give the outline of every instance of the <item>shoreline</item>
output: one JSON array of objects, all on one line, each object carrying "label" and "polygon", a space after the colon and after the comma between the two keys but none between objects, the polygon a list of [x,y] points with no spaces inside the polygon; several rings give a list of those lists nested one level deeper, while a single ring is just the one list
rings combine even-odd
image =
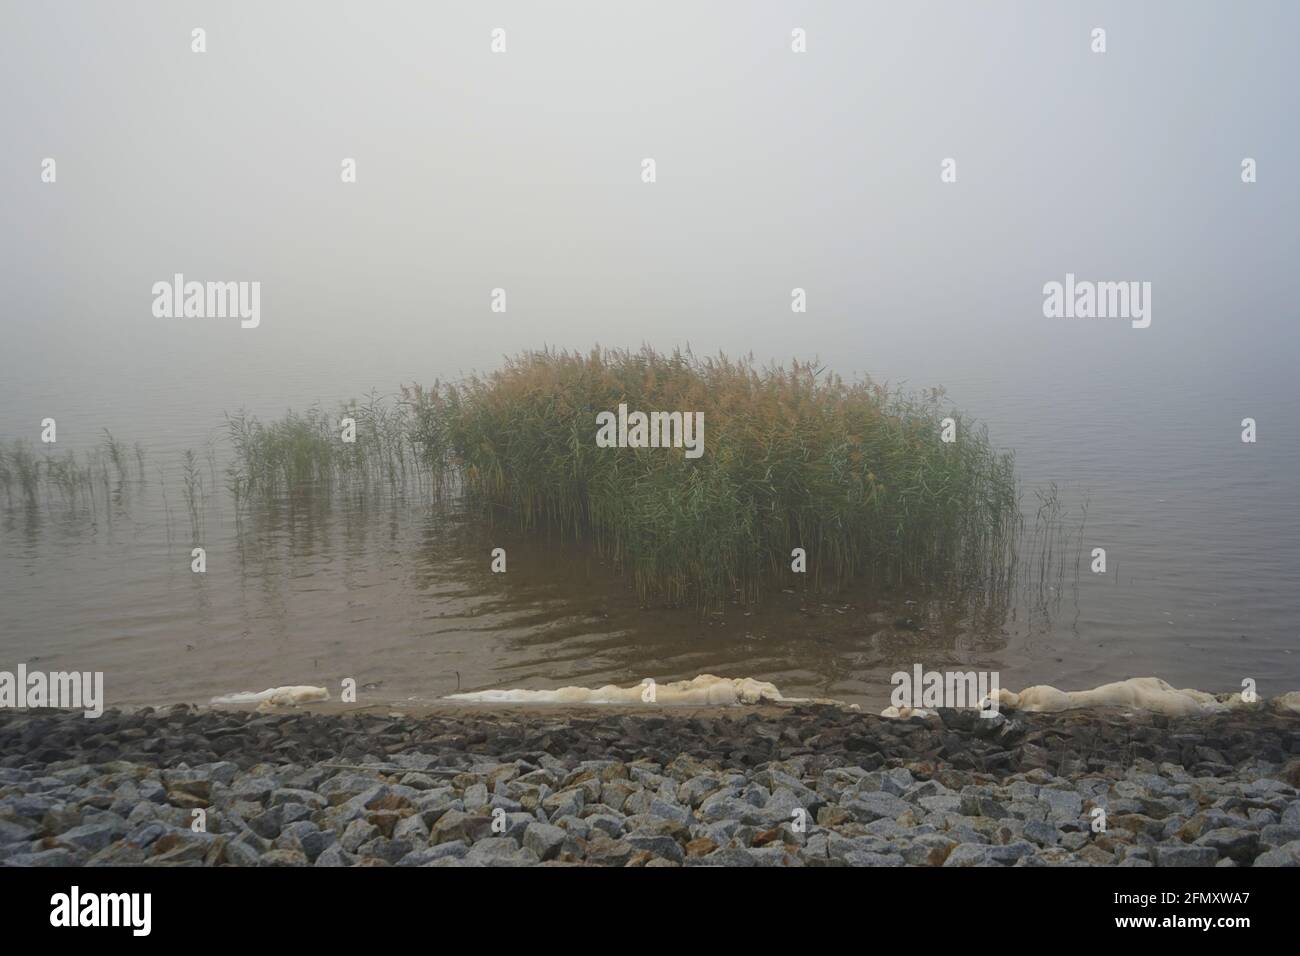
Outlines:
[{"label": "shoreline", "polygon": [[973,711],[942,710],[929,718],[891,719],[826,705],[768,703],[738,707],[494,704],[448,703],[408,713],[402,708],[330,704],[270,711],[174,707],[107,712],[95,721],[67,711],[2,711],[0,721],[0,865],[436,865],[1234,866],[1300,865],[1300,716],[1263,706],[1179,718],[1112,708],[1048,713],[1011,712],[986,720]]}]

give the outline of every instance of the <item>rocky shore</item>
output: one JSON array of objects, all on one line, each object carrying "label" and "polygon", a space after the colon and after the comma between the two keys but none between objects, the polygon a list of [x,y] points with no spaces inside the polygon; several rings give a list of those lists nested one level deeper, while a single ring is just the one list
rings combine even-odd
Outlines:
[{"label": "rocky shore", "polygon": [[1009,713],[987,720],[970,711],[941,711],[935,716],[896,721],[825,706],[671,711],[450,708],[426,714],[212,711],[179,706],[87,718],[57,711],[0,711],[0,865],[472,866],[495,865],[706,866],[1297,866],[1300,862],[1300,719],[1262,706],[1188,719],[1103,710],[1049,714]]}]

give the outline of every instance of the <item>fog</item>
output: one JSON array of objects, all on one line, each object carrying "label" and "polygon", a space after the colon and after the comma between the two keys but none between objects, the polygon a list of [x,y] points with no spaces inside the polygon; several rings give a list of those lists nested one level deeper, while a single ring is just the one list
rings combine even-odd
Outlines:
[{"label": "fog", "polygon": [[[240,400],[292,403],[491,366],[522,347],[654,346],[753,352],[761,359],[821,355],[839,371],[934,384],[1092,362],[1156,381],[1162,369],[1231,379],[1243,388],[1295,366],[1297,93],[1288,69],[1300,13],[1289,4],[985,4],[728,3],[286,4],[81,3],[3,5],[0,194],[7,224],[0,266],[6,317],[0,410],[6,434],[25,430],[32,398],[88,389],[115,405],[122,380],[163,402],[207,388],[213,412]],[[1066,275],[1153,283],[1153,326],[1133,331],[1125,321],[1044,319],[1041,287]],[[198,280],[261,281],[264,319],[255,331],[220,319],[154,319],[149,288],[179,272]],[[1241,183],[1241,158],[1258,160],[1258,183]],[[488,311],[492,288],[508,290],[506,314]],[[808,313],[790,313],[792,288],[807,289]],[[191,28],[207,30],[207,53],[191,53]],[[339,181],[343,157],[357,160],[357,183]],[[957,160],[957,183],[940,182],[940,161]],[[1091,52],[1090,30],[1107,29],[1107,52]],[[57,183],[41,182],[42,158],[57,160]],[[490,52],[491,30],[506,30],[507,53]],[[807,53],[790,52],[793,28],[806,30]],[[641,182],[642,158],[656,159],[657,182]]]}]

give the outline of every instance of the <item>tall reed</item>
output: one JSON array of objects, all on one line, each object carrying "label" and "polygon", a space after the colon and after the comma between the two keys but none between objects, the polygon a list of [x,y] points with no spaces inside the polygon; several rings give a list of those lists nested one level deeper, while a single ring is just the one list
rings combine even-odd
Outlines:
[{"label": "tall reed", "polygon": [[196,541],[201,538],[203,529],[202,507],[204,498],[202,474],[197,457],[192,449],[186,449],[183,455],[182,472],[183,495],[186,503],[191,525],[192,539]]},{"label": "tall reed", "polygon": [[[980,588],[1005,586],[1021,521],[1012,457],[992,448],[986,431],[943,407],[941,390],[908,397],[867,381],[848,383],[808,361],[760,368],[751,359],[698,358],[686,350],[665,356],[646,348],[639,351],[530,352],[510,361],[496,373],[413,393],[414,437],[431,472],[452,476],[470,497],[509,516],[521,526],[588,542],[628,572],[641,598],[714,605],[730,599],[753,600],[776,582],[790,582],[791,549],[805,548],[811,585],[839,590],[863,579],[894,582],[915,579]],[[689,460],[681,449],[596,447],[596,413],[616,409],[623,402],[632,410],[704,412],[704,457]],[[943,417],[956,418],[958,441],[946,444],[940,437]]]},{"label": "tall reed", "polygon": [[7,451],[0,449],[0,481],[4,486],[7,498],[11,498],[11,491],[15,482],[21,495],[31,504],[36,504],[42,477],[41,461],[25,440],[16,439],[11,442]]},{"label": "tall reed", "polygon": [[112,463],[120,481],[124,481],[127,477],[126,448],[124,444],[116,440],[110,431],[106,428],[103,429],[104,439],[103,446],[108,456],[108,460]]},{"label": "tall reed", "polygon": [[[421,458],[411,439],[412,417],[406,405],[387,403],[375,392],[363,403],[349,401],[330,414],[315,406],[302,414],[290,412],[278,420],[265,423],[243,411],[227,415],[227,431],[234,453],[227,471],[227,485],[237,502],[273,505],[283,501],[318,500],[337,491],[362,493],[380,483],[394,489],[419,475]],[[350,419],[352,424],[344,440],[344,421]]]}]

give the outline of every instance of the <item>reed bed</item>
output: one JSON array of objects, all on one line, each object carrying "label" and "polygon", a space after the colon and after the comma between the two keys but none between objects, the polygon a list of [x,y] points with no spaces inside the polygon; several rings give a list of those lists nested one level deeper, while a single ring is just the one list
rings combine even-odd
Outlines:
[{"label": "reed bed", "polygon": [[193,449],[186,449],[183,454],[182,465],[182,491],[190,521],[192,540],[197,541],[203,536],[203,512],[205,495],[201,470],[197,457]]},{"label": "reed bed", "polygon": [[3,487],[8,501],[12,503],[15,487],[21,497],[34,504],[37,499],[41,476],[41,463],[39,458],[33,453],[29,444],[21,440],[14,440],[7,448],[0,445],[0,483]]},{"label": "reed bed", "polygon": [[16,439],[8,443],[0,442],[0,487],[8,505],[13,506],[16,497],[32,507],[43,499],[52,500],[57,496],[64,504],[75,507],[80,499],[93,503],[95,485],[109,483],[108,460],[105,456],[108,444],[81,455],[68,451],[56,454],[47,450],[38,453],[26,440]]},{"label": "reed bed", "polygon": [[[489,375],[407,392],[413,416],[413,437],[438,487],[458,489],[493,512],[507,514],[523,528],[585,541],[628,573],[641,599],[706,605],[758,599],[766,587],[798,580],[790,572],[792,548],[806,549],[808,582],[815,588],[838,590],[863,579],[894,582],[910,580],[993,589],[1007,587],[1021,521],[1012,457],[992,448],[986,432],[943,407],[940,389],[917,396],[898,394],[868,381],[849,383],[809,362],[759,368],[750,359],[700,358],[681,350],[665,356],[646,348],[639,351],[529,352]],[[630,410],[704,412],[705,452],[691,460],[679,448],[599,448],[595,442],[597,412],[615,410],[623,402]],[[957,442],[940,441],[944,417],[957,418]]]},{"label": "reed bed", "polygon": [[[227,485],[237,504],[273,505],[282,501],[326,498],[337,491],[364,492],[378,484],[395,487],[420,474],[420,459],[411,443],[411,418],[404,406],[387,403],[373,393],[363,405],[354,400],[339,406],[333,415],[315,407],[302,414],[290,412],[278,420],[265,423],[243,411],[227,416],[227,433],[235,454],[227,470]],[[344,441],[343,419],[355,421],[354,441]]]},{"label": "reed bed", "polygon": [[[700,358],[687,352],[594,350],[584,354],[548,350],[521,354],[490,374],[404,390],[394,403],[373,394],[327,412],[317,407],[265,423],[243,411],[227,416],[226,488],[234,498],[236,523],[242,512],[269,513],[286,502],[322,506],[336,496],[415,491],[432,501],[462,500],[527,532],[566,538],[590,547],[627,575],[641,600],[707,606],[758,601],[767,588],[802,586],[837,592],[864,582],[921,584],[1001,595],[1010,589],[1023,522],[1012,456],[995,450],[984,429],[947,406],[941,389],[906,395],[867,380],[848,382],[809,361],[759,367],[752,359]],[[0,444],[0,487],[11,504],[19,497],[36,504],[42,485],[73,504],[82,496],[95,508],[95,488],[134,472],[143,483],[146,450],[117,441],[106,429],[102,444],[87,455],[39,455],[23,442]],[[603,448],[596,446],[597,412],[614,412],[622,402],[631,410],[704,414],[704,455],[688,459],[683,448]],[[182,464],[182,496],[195,538],[202,534],[206,495],[216,484],[216,452],[208,442],[206,483],[197,453],[187,449]],[[1040,585],[1065,544],[1049,535],[1033,558]],[[807,575],[790,570],[794,548],[807,552]],[[942,421],[956,419],[957,441],[941,441]],[[1043,506],[1037,521],[1060,524],[1055,505]],[[343,419],[355,420],[355,440],[345,442]],[[164,471],[157,469],[170,531]]]},{"label": "reed bed", "polygon": [[127,450],[124,444],[115,439],[111,432],[106,428],[102,430],[105,436],[103,446],[107,459],[113,466],[120,482],[125,481],[128,477],[126,456]]}]

